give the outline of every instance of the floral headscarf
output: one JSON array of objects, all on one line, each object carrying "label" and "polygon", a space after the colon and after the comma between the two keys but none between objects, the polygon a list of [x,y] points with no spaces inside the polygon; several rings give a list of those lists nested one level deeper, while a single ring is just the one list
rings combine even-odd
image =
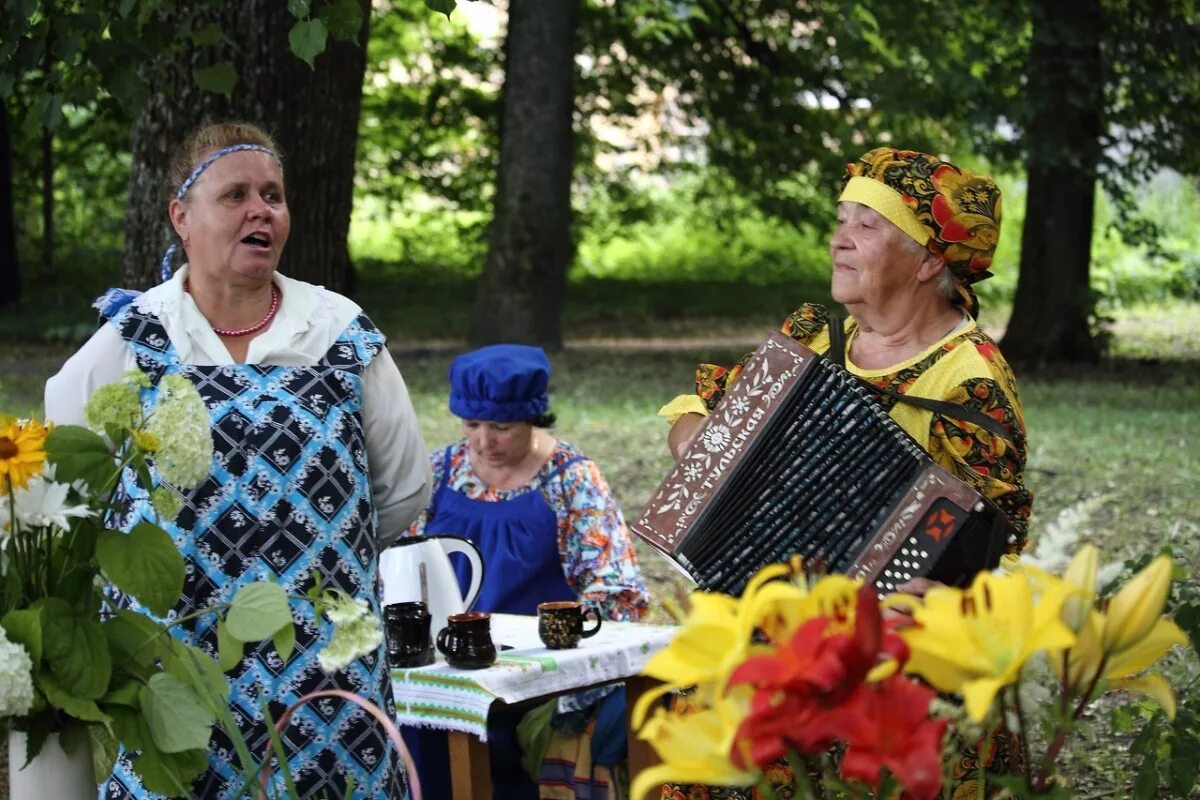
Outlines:
[{"label": "floral headscarf", "polygon": [[999,238],[1001,215],[1001,192],[990,178],[973,174],[928,154],[888,147],[880,147],[871,150],[846,167],[846,176],[839,200],[861,203],[875,210],[932,253],[942,256],[957,279],[961,303],[973,317],[978,312],[978,302],[969,285],[992,275],[988,270]]}]

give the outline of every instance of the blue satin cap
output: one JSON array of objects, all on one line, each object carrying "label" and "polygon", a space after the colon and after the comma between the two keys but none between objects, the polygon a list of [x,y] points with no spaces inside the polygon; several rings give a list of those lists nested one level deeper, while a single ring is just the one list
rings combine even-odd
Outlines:
[{"label": "blue satin cap", "polygon": [[500,422],[527,421],[545,413],[548,407],[548,380],[551,368],[545,352],[540,347],[512,344],[499,344],[484,347],[458,356],[452,362],[449,371],[449,410],[460,419]]}]

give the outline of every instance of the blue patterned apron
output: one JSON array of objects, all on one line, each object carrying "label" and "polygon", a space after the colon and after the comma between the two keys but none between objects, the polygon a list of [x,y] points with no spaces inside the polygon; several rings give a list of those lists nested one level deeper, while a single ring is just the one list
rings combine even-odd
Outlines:
[{"label": "blue patterned apron", "polygon": [[[221,365],[182,365],[159,319],[128,305],[114,310],[110,319],[152,381],[142,398],[147,410],[154,405],[161,377],[179,373],[194,383],[209,409],[215,452],[210,478],[183,497],[183,508],[173,524],[164,526],[186,559],[184,596],[169,617],[229,601],[240,587],[257,581],[278,580],[290,594],[303,594],[312,584],[313,569],[323,575],[323,588],[341,588],[379,613],[376,528],[362,419],[362,371],[384,347],[384,337],[364,315],[351,322],[319,362],[313,366]],[[383,647],[333,676],[324,675],[315,656],[332,631],[326,619],[315,619],[309,602],[293,602],[297,642],[291,659],[283,664],[271,643],[248,644],[241,664],[229,674],[231,710],[254,756],[260,759],[270,746],[260,705],[265,699],[275,720],[292,703],[309,692],[337,688],[355,692],[390,712],[393,704]],[[323,699],[297,710],[282,738],[300,795],[342,797],[352,775],[356,798],[403,798],[408,795],[401,766],[382,728],[357,706],[337,699]],[[209,768],[192,787],[194,798],[232,797],[241,782],[231,741],[218,725],[209,746]],[[99,798],[150,798],[123,754]],[[215,618],[211,615],[171,629],[173,634],[217,657]],[[127,531],[140,519],[154,519],[147,495],[127,475],[123,487],[128,514],[120,521]],[[282,776],[275,769],[276,796],[282,796]]]},{"label": "blue patterned apron", "polygon": [[[470,539],[479,550],[485,567],[484,579],[472,610],[500,613],[536,615],[539,602],[577,600],[579,596],[566,584],[558,544],[558,518],[542,494],[549,482],[584,456],[576,456],[555,467],[540,482],[537,488],[500,501],[473,500],[449,486],[451,446],[444,451],[445,470],[435,493],[426,528],[427,535],[452,534]],[[460,561],[455,567],[464,588],[470,576],[470,566]]]}]

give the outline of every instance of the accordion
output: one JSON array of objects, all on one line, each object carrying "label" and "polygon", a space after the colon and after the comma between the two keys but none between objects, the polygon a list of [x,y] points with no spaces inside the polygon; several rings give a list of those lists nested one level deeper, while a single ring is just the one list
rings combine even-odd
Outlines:
[{"label": "accordion", "polygon": [[809,566],[862,578],[882,594],[911,578],[921,576],[951,584],[964,585],[980,570],[996,567],[1008,541],[1008,523],[1003,511],[939,465],[889,415],[855,376],[781,333],[773,333],[745,364],[742,372],[701,427],[696,439],[659,487],[631,530],[674,562],[702,588],[738,596],[751,576],[765,565],[800,555]]}]

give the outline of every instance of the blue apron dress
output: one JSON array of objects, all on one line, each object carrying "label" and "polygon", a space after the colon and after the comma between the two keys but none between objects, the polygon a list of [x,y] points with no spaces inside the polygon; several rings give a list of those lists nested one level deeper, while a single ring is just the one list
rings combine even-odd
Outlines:
[{"label": "blue apron dress", "polygon": [[[372,498],[362,417],[362,371],[384,347],[384,337],[364,315],[352,321],[318,363],[311,366],[226,365],[198,366],[181,363],[160,320],[129,305],[110,310],[109,316],[153,385],[141,393],[145,409],[154,406],[162,376],[178,373],[194,383],[209,410],[215,452],[210,477],[182,498],[183,509],[172,524],[163,525],[186,559],[184,595],[169,618],[230,600],[240,587],[259,581],[278,580],[290,595],[302,594],[311,587],[313,569],[322,574],[325,588],[338,588],[365,601],[379,614],[376,514]],[[390,682],[382,646],[335,675],[325,676],[315,657],[330,635],[332,624],[315,618],[310,602],[292,602],[297,631],[294,655],[284,664],[270,642],[247,644],[242,662],[229,674],[230,708],[254,757],[260,760],[270,747],[261,705],[265,700],[274,719],[301,696],[319,690],[338,688],[354,692],[390,712],[392,705]],[[325,697],[296,711],[282,737],[300,796],[342,797],[352,776],[355,798],[406,798],[408,793],[402,766],[382,727],[356,705]],[[242,783],[228,734],[218,725],[209,744],[208,770],[192,785],[193,798],[230,798]],[[99,787],[101,799],[151,798],[123,753],[107,783]],[[209,615],[171,629],[173,634],[217,657],[215,615]],[[126,475],[121,528],[128,530],[141,519],[155,519],[148,496]],[[283,777],[277,767],[273,774],[275,797],[283,797]],[[124,605],[148,613],[126,597]]]},{"label": "blue apron dress", "polygon": [[[425,530],[427,535],[452,534],[470,539],[479,550],[485,567],[483,581],[473,611],[534,615],[540,602],[579,599],[567,583],[558,549],[558,517],[542,493],[548,484],[570,466],[585,457],[578,455],[551,469],[535,488],[501,501],[475,500],[459,493],[449,485],[452,446],[445,449],[443,474],[430,507]],[[494,712],[489,720],[488,743],[491,756],[493,796],[497,800],[522,800],[537,797],[537,786],[520,766],[521,754],[514,729],[526,710]],[[445,732],[407,727],[402,731],[415,759],[423,790],[433,799],[450,796],[450,775]],[[454,565],[462,587],[469,579],[469,566],[465,562]],[[434,620],[435,630],[446,623]]]}]

